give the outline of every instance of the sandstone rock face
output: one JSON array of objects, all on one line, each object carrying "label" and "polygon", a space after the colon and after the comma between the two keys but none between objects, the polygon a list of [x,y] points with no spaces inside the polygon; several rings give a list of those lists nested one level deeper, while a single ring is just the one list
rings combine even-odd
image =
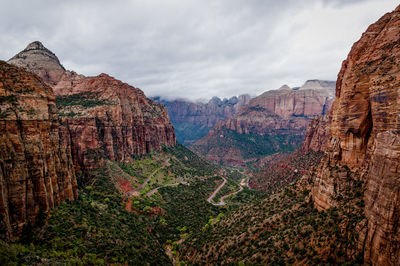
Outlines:
[{"label": "sandstone rock face", "polygon": [[217,97],[213,97],[208,103],[197,103],[184,100],[176,100],[170,101],[162,99],[159,97],[155,97],[154,100],[166,106],[170,118],[173,125],[174,125],[178,141],[185,145],[190,145],[206,135],[214,126],[218,122],[223,121],[237,113],[242,106],[248,104],[251,98],[249,95],[241,95],[238,97],[233,97],[229,99],[221,99]]},{"label": "sandstone rock face", "polygon": [[61,65],[57,57],[39,42],[33,42],[23,51],[10,59],[9,63],[21,66],[41,77],[44,81],[52,87],[57,99],[57,104],[62,122],[68,131],[67,137],[71,145],[74,163],[78,169],[91,169],[102,164],[104,158],[121,161],[129,158],[133,155],[144,154],[156,150],[160,150],[162,145],[175,145],[175,131],[169,120],[166,109],[161,105],[147,98],[141,90],[128,85],[105,74],[94,77],[86,77],[71,71],[66,71]]},{"label": "sandstone rock face", "polygon": [[71,135],[72,148],[75,164],[86,169],[91,169],[97,166],[98,161],[105,157],[117,161],[126,161],[133,155],[145,154],[155,150],[161,150],[163,144],[169,146],[175,145],[175,136],[174,129],[169,120],[165,107],[147,98],[142,91],[105,74],[95,77],[87,77],[76,79],[64,88],[66,82],[61,82],[53,88],[57,96],[57,104],[62,121]]},{"label": "sandstone rock face", "polygon": [[55,98],[51,88],[44,84],[39,77],[22,69],[0,61],[0,194],[0,223],[1,231],[9,238],[19,235],[25,225],[29,222],[34,223],[40,212],[46,212],[61,202],[67,200],[71,201],[77,198],[77,184],[68,141],[66,129],[60,126],[56,112]]},{"label": "sandstone rock face", "polygon": [[[293,151],[299,147],[303,139],[308,123],[311,119],[323,114],[327,113],[334,99],[334,87],[329,86],[315,85],[320,83],[326,85],[335,83],[322,81],[308,81],[299,89],[290,89],[286,84],[277,90],[268,91],[253,99],[246,105],[232,118],[228,118],[225,122],[217,123],[214,128],[207,136],[195,143],[192,147],[195,151],[199,152],[208,158],[217,162],[234,166],[243,166],[247,163],[277,152],[286,151]],[[250,149],[254,151],[245,151],[245,149]],[[316,86],[314,90],[311,86]]]},{"label": "sandstone rock face", "polygon": [[307,153],[310,151],[321,151],[321,152],[325,151],[328,138],[330,131],[329,115],[324,115],[313,119],[309,122],[301,149],[302,152]]},{"label": "sandstone rock face", "polygon": [[56,55],[46,48],[45,48],[41,42],[35,41],[27,46],[24,50],[19,53],[9,60],[8,63],[21,67],[25,68],[30,71],[40,76],[46,84],[52,86],[58,83],[65,71],[64,67],[60,63]]},{"label": "sandstone rock face", "polygon": [[312,193],[315,205],[320,209],[326,209],[336,205],[335,197],[347,188],[341,185],[343,180],[350,177],[363,181],[365,185],[365,191],[364,195],[366,220],[359,224],[360,246],[364,255],[365,262],[377,265],[400,265],[400,259],[400,118],[400,6],[394,12],[386,14],[378,21],[369,27],[358,42],[354,44],[338,75],[336,98],[332,111],[331,133],[327,144],[325,156],[321,164],[315,172],[315,183]]}]

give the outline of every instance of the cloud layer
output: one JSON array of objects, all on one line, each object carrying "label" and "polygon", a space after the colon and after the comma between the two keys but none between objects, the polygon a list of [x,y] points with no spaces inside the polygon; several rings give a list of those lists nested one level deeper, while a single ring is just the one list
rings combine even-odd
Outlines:
[{"label": "cloud layer", "polygon": [[207,99],[213,96],[227,97],[244,93],[259,94],[266,90],[276,88],[286,83],[290,86],[300,86],[306,79],[322,79],[335,80],[341,64],[354,42],[358,40],[365,29],[385,13],[393,10],[398,3],[393,0],[308,0],[304,1],[286,0],[165,0],[127,1],[123,0],[55,1],[48,0],[24,1],[6,0],[0,11],[0,59],[7,60],[31,42],[38,40],[55,53],[66,68],[87,75],[95,75],[104,72],[143,90],[149,96],[160,95],[167,98]]}]

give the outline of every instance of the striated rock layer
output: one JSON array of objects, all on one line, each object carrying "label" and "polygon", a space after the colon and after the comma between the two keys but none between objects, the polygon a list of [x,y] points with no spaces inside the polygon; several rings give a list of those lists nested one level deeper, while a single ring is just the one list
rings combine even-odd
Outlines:
[{"label": "striated rock layer", "polygon": [[242,106],[248,104],[251,98],[249,95],[241,95],[238,97],[234,96],[229,99],[221,99],[217,97],[213,97],[208,103],[197,103],[184,100],[175,100],[171,101],[155,97],[154,100],[166,106],[171,121],[175,128],[176,135],[178,141],[185,145],[190,145],[205,136],[214,126],[218,122],[223,121],[232,116],[239,111]]},{"label": "striated rock layer", "polygon": [[328,115],[324,115],[313,119],[309,122],[305,135],[303,143],[300,149],[301,152],[307,153],[310,151],[321,151],[321,152],[325,151],[328,138],[330,133],[330,129],[329,116]]},{"label": "striated rock layer", "polygon": [[66,71],[61,65],[57,57],[39,42],[35,42],[28,45],[26,49],[9,60],[9,63],[24,67],[40,76],[48,85],[52,86],[57,97],[57,105],[63,124],[68,130],[75,165],[79,168],[90,169],[102,164],[103,157],[114,160],[123,161],[134,155],[149,153],[154,150],[161,150],[161,145],[175,145],[174,129],[170,121],[165,107],[147,98],[141,90],[128,85],[105,74],[94,77],[86,77],[71,71]]},{"label": "striated rock layer", "polygon": [[377,265],[400,265],[400,103],[400,6],[394,12],[386,14],[374,24],[369,27],[358,42],[354,44],[338,75],[336,94],[336,99],[333,105],[329,139],[323,161],[314,172],[315,180],[312,194],[315,205],[320,209],[327,209],[338,204],[336,198],[350,188],[345,186],[345,180],[351,178],[364,182],[365,221],[359,223],[359,247],[364,255],[365,262]]},{"label": "striated rock layer", "polygon": [[308,123],[312,119],[320,115],[327,113],[333,101],[334,95],[334,82],[312,80],[307,82],[300,88],[291,89],[286,84],[277,90],[268,91],[253,99],[238,112],[234,117],[230,118],[223,122],[217,123],[207,136],[195,143],[192,147],[195,151],[199,152],[204,155],[209,159],[217,162],[234,166],[244,166],[249,162],[277,152],[294,151],[301,145]]},{"label": "striated rock layer", "polygon": [[41,212],[46,212],[61,202],[67,200],[71,201],[77,198],[77,184],[68,141],[66,129],[59,124],[56,112],[55,98],[51,88],[44,84],[38,76],[6,63],[0,60],[0,208],[0,219],[1,234],[5,233],[6,237],[11,238],[20,234],[23,228],[28,222],[34,223]]},{"label": "striated rock layer", "polygon": [[97,162],[105,157],[112,160],[121,161],[130,159],[132,155],[146,154],[156,150],[161,150],[163,144],[169,146],[175,145],[175,136],[174,129],[169,120],[165,107],[147,98],[142,91],[105,74],[94,77],[85,77],[75,81],[68,86],[61,82],[54,87],[57,98],[57,104],[63,124],[67,127],[71,135],[72,149],[76,165],[89,169],[96,167]]}]

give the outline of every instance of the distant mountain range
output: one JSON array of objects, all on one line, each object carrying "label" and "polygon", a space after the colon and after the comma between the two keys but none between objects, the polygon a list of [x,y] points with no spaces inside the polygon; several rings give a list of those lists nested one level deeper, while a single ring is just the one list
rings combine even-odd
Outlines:
[{"label": "distant mountain range", "polygon": [[223,121],[232,116],[243,106],[250,102],[251,97],[247,93],[238,97],[234,96],[229,99],[221,99],[217,97],[213,97],[209,102],[205,103],[192,102],[192,101],[180,99],[172,100],[167,100],[160,97],[153,97],[152,99],[162,104],[167,108],[170,119],[175,129],[177,141],[187,146],[189,146],[206,135],[214,126],[218,122]]}]

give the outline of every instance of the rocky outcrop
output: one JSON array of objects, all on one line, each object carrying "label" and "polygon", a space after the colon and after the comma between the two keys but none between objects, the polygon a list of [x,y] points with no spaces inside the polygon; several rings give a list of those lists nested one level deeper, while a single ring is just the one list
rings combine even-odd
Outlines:
[{"label": "rocky outcrop", "polygon": [[46,212],[63,201],[67,200],[71,201],[77,198],[77,184],[68,141],[66,129],[59,125],[54,96],[52,89],[43,83],[39,77],[0,60],[0,194],[0,223],[1,233],[10,239],[20,234],[27,223],[34,223],[41,212]]},{"label": "rocky outcrop", "polygon": [[374,24],[369,27],[358,42],[354,44],[338,75],[336,94],[336,99],[333,105],[329,139],[323,161],[313,173],[315,179],[312,195],[315,205],[319,209],[327,209],[338,204],[336,198],[352,188],[346,187],[345,179],[354,179],[364,183],[365,220],[359,223],[359,247],[364,255],[365,262],[377,265],[400,265],[400,259],[400,109],[400,81],[399,77],[400,69],[400,6],[394,12],[386,14]]},{"label": "rocky outcrop", "polygon": [[[208,158],[217,162],[234,166],[245,166],[246,163],[277,152],[288,151],[293,151],[300,147],[309,121],[314,118],[320,115],[326,114],[332,104],[334,96],[334,87],[328,85],[335,84],[331,82],[311,80],[305,83],[301,88],[291,89],[286,85],[277,90],[268,91],[253,99],[234,116],[221,123],[217,123],[213,129],[207,136],[195,143],[192,147],[195,151],[199,152]],[[315,89],[311,88],[315,85]]]},{"label": "rocky outcrop", "polygon": [[166,106],[171,121],[175,128],[177,139],[180,142],[185,145],[190,145],[205,136],[214,126],[218,122],[223,121],[237,113],[242,106],[247,104],[251,99],[249,95],[241,95],[237,97],[235,96],[228,99],[221,99],[217,97],[213,97],[208,103],[197,103],[179,99],[170,101],[158,97],[152,98],[156,101]]},{"label": "rocky outcrop", "polygon": [[325,151],[328,138],[330,132],[329,115],[324,115],[313,119],[309,123],[305,135],[303,143],[300,149],[302,152],[307,153],[310,151],[321,151],[321,152]]},{"label": "rocky outcrop", "polygon": [[156,150],[161,150],[161,145],[175,145],[175,131],[169,120],[166,109],[161,105],[147,98],[141,90],[128,85],[105,74],[94,77],[86,77],[71,71],[66,71],[61,65],[57,57],[39,42],[29,44],[26,49],[9,60],[9,63],[23,67],[39,76],[53,88],[57,101],[57,105],[63,125],[67,128],[71,144],[74,161],[77,168],[90,169],[101,165],[104,158],[120,161],[126,160],[134,155],[143,154]]}]

